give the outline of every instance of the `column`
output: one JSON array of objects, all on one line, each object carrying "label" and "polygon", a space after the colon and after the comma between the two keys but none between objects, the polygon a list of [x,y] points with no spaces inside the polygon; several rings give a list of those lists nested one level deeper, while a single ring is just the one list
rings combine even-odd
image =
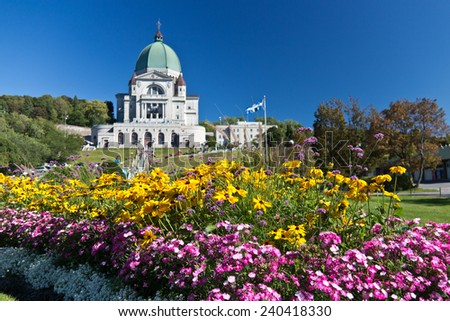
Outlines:
[{"label": "column", "polygon": [[124,102],[124,123],[128,123],[130,121],[129,117],[129,113],[130,105],[129,99],[126,99],[125,97]]},{"label": "column", "polygon": [[140,101],[136,101],[136,118],[138,121],[141,117],[141,105]]}]

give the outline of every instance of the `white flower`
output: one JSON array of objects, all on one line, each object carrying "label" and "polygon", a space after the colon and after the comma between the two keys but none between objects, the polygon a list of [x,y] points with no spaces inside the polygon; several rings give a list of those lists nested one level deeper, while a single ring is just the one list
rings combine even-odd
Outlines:
[{"label": "white flower", "polygon": [[234,283],[236,280],[235,276],[228,276],[227,280],[228,280],[229,283]]}]

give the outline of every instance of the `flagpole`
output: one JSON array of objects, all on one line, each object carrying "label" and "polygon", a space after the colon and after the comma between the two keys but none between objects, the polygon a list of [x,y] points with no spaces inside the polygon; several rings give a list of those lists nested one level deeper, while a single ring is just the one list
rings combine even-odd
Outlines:
[{"label": "flagpole", "polygon": [[266,97],[264,94],[263,101],[264,117],[265,143],[265,156],[266,168],[269,168],[269,152],[268,148],[269,148],[268,144],[267,131],[267,124],[266,105]]}]

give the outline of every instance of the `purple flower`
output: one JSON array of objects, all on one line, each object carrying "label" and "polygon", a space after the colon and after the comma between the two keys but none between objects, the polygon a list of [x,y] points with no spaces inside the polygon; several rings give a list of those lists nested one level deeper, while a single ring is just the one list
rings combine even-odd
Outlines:
[{"label": "purple flower", "polygon": [[322,245],[323,247],[327,247],[331,245],[338,245],[342,243],[341,237],[333,232],[327,231],[323,232],[321,232],[318,237],[319,240],[323,243]]},{"label": "purple flower", "polygon": [[317,214],[326,214],[327,211],[323,208],[318,208],[316,211]]},{"label": "purple flower", "polygon": [[382,228],[381,224],[377,223],[375,224],[374,224],[371,230],[371,231],[373,234],[377,234],[381,232],[381,226]]},{"label": "purple flower", "polygon": [[301,128],[297,128],[296,131],[298,133],[304,132],[308,132],[312,133],[313,131],[314,130],[310,127],[299,127]]},{"label": "purple flower", "polygon": [[309,145],[313,145],[317,143],[318,141],[318,139],[314,136],[312,136],[304,140],[304,144]]}]

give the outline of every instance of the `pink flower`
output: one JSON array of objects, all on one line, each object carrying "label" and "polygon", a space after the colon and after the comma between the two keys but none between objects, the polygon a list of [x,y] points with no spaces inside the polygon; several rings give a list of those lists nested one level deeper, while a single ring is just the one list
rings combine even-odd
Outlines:
[{"label": "pink flower", "polygon": [[375,224],[374,224],[371,230],[371,231],[373,234],[377,234],[381,232],[381,226],[382,228],[381,224],[377,223]]},{"label": "pink flower", "polygon": [[234,276],[228,276],[227,281],[230,283],[234,283],[236,281],[236,277]]},{"label": "pink flower", "polygon": [[244,257],[243,256],[241,253],[237,253],[235,254],[231,257],[235,260],[240,260]]}]

